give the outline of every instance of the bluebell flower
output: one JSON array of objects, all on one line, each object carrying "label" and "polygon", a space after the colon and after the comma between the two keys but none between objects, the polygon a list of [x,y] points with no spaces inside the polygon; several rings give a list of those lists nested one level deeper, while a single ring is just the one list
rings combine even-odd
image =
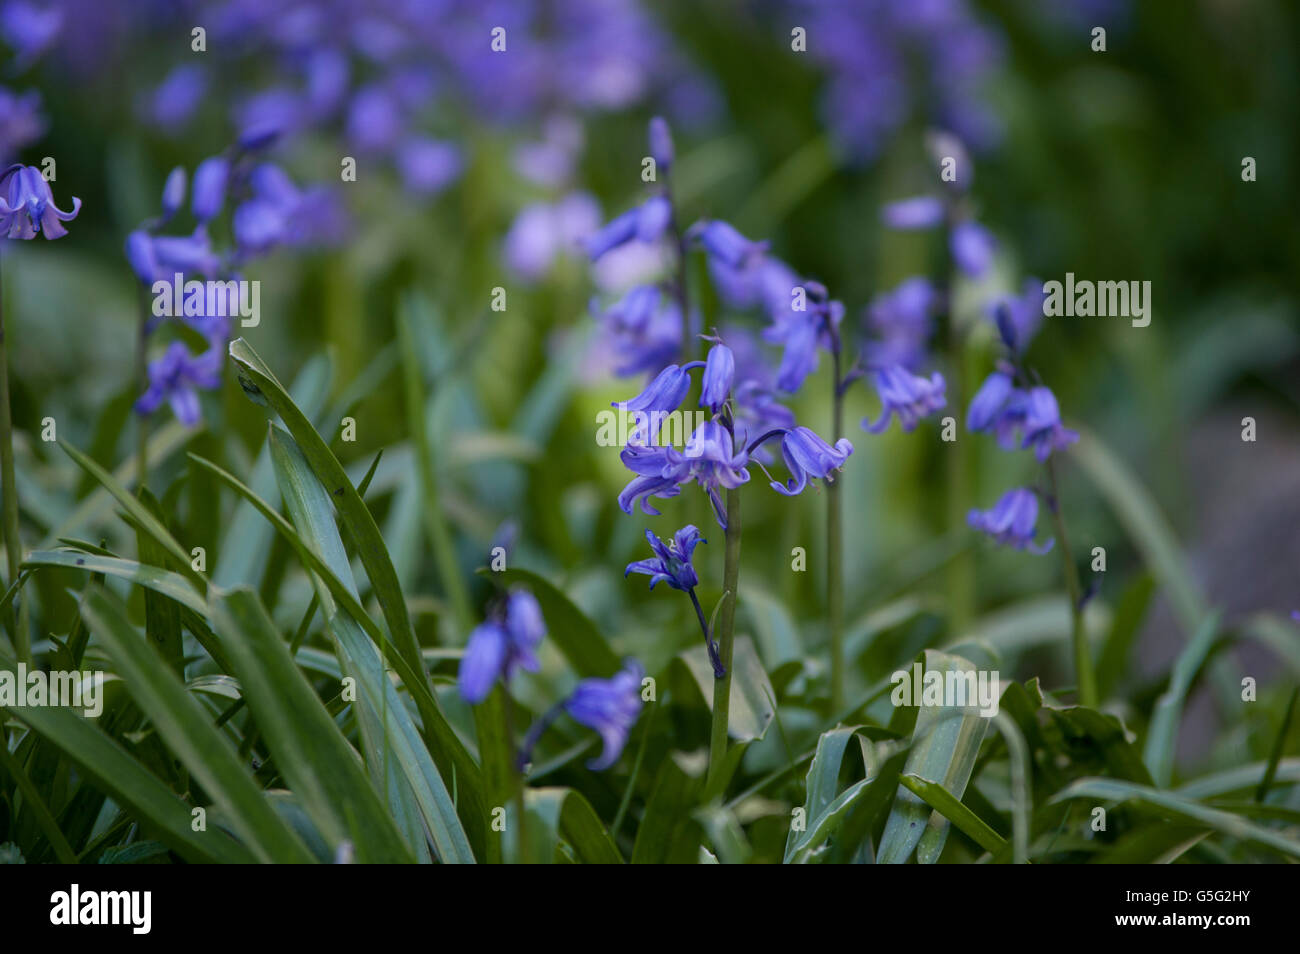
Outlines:
[{"label": "bluebell flower", "polygon": [[666,120],[661,117],[655,117],[650,120],[649,127],[649,133],[650,155],[654,158],[657,168],[664,172],[669,171],[674,161],[675,156],[674,145],[670,129]]},{"label": "bluebell flower", "polygon": [[702,379],[702,390],[699,403],[701,407],[709,407],[714,414],[718,413],[726,402],[732,390],[735,378],[735,359],[732,350],[724,344],[718,343],[709,349]]},{"label": "bluebell flower", "polygon": [[191,206],[193,214],[200,224],[219,216],[224,205],[230,173],[230,162],[224,157],[218,156],[206,159],[199,164],[194,173],[192,200]]},{"label": "bluebell flower", "polygon": [[412,137],[404,142],[396,151],[395,162],[406,188],[417,195],[432,196],[444,190],[461,176],[464,168],[464,160],[461,149],[454,144],[426,137]]},{"label": "bluebell flower", "polygon": [[171,70],[164,79],[144,100],[139,109],[146,120],[168,131],[176,131],[189,120],[201,103],[208,90],[209,83],[207,71],[202,66],[190,63],[178,66]]},{"label": "bluebell flower", "polygon": [[186,192],[187,180],[185,168],[177,165],[171,172],[165,182],[161,203],[162,211],[162,224],[172,218],[184,202]]},{"label": "bluebell flower", "polygon": [[892,290],[877,296],[868,306],[865,323],[869,338],[861,347],[864,366],[874,369],[898,364],[914,372],[927,358],[926,348],[934,330],[933,312],[941,296],[928,279],[917,276],[905,280]]},{"label": "bluebell flower", "polygon": [[950,251],[954,262],[959,269],[971,278],[978,278],[984,275],[991,266],[997,243],[989,231],[974,221],[966,220],[954,225],[950,237]]},{"label": "bluebell flower", "polygon": [[[684,335],[684,322],[679,304],[654,285],[638,285],[627,291],[623,298],[598,315],[610,336],[610,341],[619,362],[615,369],[617,374],[624,375],[658,371],[680,354]],[[593,312],[599,308],[594,300],[591,305]]]},{"label": "bluebell flower", "polygon": [[892,415],[896,415],[903,430],[907,432],[913,431],[921,419],[946,406],[945,383],[941,374],[936,371],[927,379],[912,374],[900,366],[892,366],[876,371],[873,375],[874,384],[883,404],[881,418],[874,424],[870,424],[864,419],[861,425],[870,433],[880,433],[888,427]]},{"label": "bluebell flower", "polygon": [[0,7],[0,33],[8,46],[14,50],[15,60],[13,67],[16,71],[24,70],[38,59],[56,40],[63,26],[63,11],[50,6],[44,6],[23,0],[10,0]]},{"label": "bluebell flower", "polygon": [[797,392],[806,378],[817,369],[818,361],[818,348],[833,352],[838,346],[839,327],[845,314],[842,302],[829,300],[825,287],[816,282],[807,281],[802,284],[804,291],[804,310],[795,310],[793,298],[787,298],[783,307],[772,315],[773,323],[764,329],[762,335],[765,341],[783,346],[782,360],[777,373],[777,387],[791,393]]},{"label": "bluebell flower", "polygon": [[80,211],[81,199],[73,197],[73,210],[65,212],[57,208],[49,184],[36,167],[13,164],[0,173],[0,233],[11,239],[30,240],[42,232],[47,240],[57,239],[68,233],[61,223],[74,219]]},{"label": "bluebell flower", "polygon": [[967,413],[966,426],[972,433],[992,430],[1007,407],[1015,390],[1011,374],[1006,370],[1000,368],[989,375],[972,399]]},{"label": "bluebell flower", "polygon": [[1052,391],[1043,385],[1030,389],[1024,402],[1024,407],[1022,448],[1033,448],[1037,459],[1041,462],[1046,461],[1053,451],[1062,450],[1079,439],[1078,432],[1064,427],[1061,421],[1058,403]]},{"label": "bluebell flower", "polygon": [[733,269],[742,267],[745,263],[765,253],[769,243],[749,240],[728,223],[721,220],[706,220],[697,223],[688,230],[688,237],[702,246],[710,257]]},{"label": "bluebell flower", "polygon": [[157,410],[165,400],[169,403],[177,419],[188,428],[196,425],[201,417],[198,395],[198,389],[212,390],[220,387],[221,351],[215,348],[194,357],[183,342],[173,341],[162,356],[148,364],[148,388],[134,405],[137,414],[148,415]]},{"label": "bluebell flower", "polygon": [[612,406],[634,414],[637,421],[635,436],[638,441],[655,440],[666,414],[679,409],[690,387],[690,370],[704,366],[703,362],[696,361],[683,365],[671,364],[662,369],[640,394],[624,402],[611,402]]},{"label": "bluebell flower", "polygon": [[672,207],[665,196],[654,196],[641,205],[619,215],[593,234],[584,239],[582,243],[590,259],[596,261],[610,251],[635,239],[647,243],[657,241],[672,223]]},{"label": "bluebell flower", "polygon": [[832,447],[808,427],[798,426],[786,430],[767,435],[759,440],[763,443],[780,433],[783,458],[792,476],[788,482],[770,481],[772,488],[786,496],[797,496],[805,489],[810,479],[815,478],[833,482],[833,472],[840,469],[853,451],[853,445],[846,439],[842,438]]},{"label": "bluebell flower", "polygon": [[1033,491],[1025,488],[1014,488],[1004,494],[993,508],[987,511],[972,509],[968,515],[968,522],[970,526],[992,536],[997,542],[1040,555],[1050,551],[1055,539],[1049,539],[1043,544],[1034,543],[1039,500]]},{"label": "bluebell flower", "polygon": [[610,679],[588,678],[581,680],[563,705],[564,709],[576,722],[594,730],[601,736],[604,747],[600,757],[588,762],[588,768],[598,771],[606,769],[616,762],[625,746],[628,735],[642,709],[641,688],[644,671],[636,661],[628,659],[623,670]]},{"label": "bluebell flower", "polygon": [[5,162],[16,155],[23,148],[44,136],[46,123],[41,111],[41,96],[35,89],[18,94],[0,86],[0,163]]},{"label": "bluebell flower", "polygon": [[1033,277],[1025,279],[1020,296],[1003,296],[993,301],[988,308],[988,313],[997,325],[1004,343],[1013,352],[1023,352],[1037,332],[1044,318],[1043,307],[1045,297],[1042,281]]},{"label": "bluebell flower", "polygon": [[707,541],[703,539],[699,530],[694,525],[688,525],[676,531],[670,543],[663,541],[650,530],[646,529],[646,537],[655,555],[653,559],[640,560],[627,565],[624,577],[633,572],[651,576],[650,589],[660,582],[666,582],[671,588],[682,591],[689,591],[699,584],[698,577],[692,563],[692,552],[698,544]]},{"label": "bluebell flower", "polygon": [[720,527],[725,530],[727,526],[726,509],[720,489],[735,489],[750,480],[747,468],[748,456],[744,448],[734,450],[732,434],[717,421],[706,421],[698,427],[681,453],[672,448],[665,449],[668,465],[664,475],[672,474],[680,484],[693,479],[708,495]]},{"label": "bluebell flower", "polygon": [[882,209],[881,218],[887,227],[898,230],[922,230],[936,227],[943,222],[945,215],[944,205],[939,198],[930,196],[918,196],[889,203]]},{"label": "bluebell flower", "polygon": [[498,679],[508,681],[519,668],[536,673],[541,667],[535,652],[547,632],[537,599],[529,591],[516,589],[510,592],[505,601],[503,610],[479,626],[471,633],[458,673],[458,684],[461,697],[471,704],[477,704],[486,699]]}]

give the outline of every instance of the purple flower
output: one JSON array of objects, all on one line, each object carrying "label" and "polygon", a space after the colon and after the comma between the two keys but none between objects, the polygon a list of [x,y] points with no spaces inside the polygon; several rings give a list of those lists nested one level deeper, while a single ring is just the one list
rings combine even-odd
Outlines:
[{"label": "purple flower", "polygon": [[720,220],[708,220],[699,222],[692,226],[687,236],[701,245],[711,258],[730,268],[739,268],[766,252],[769,243],[750,241],[729,224]]},{"label": "purple flower", "polygon": [[[677,302],[664,296],[656,286],[640,285],[629,290],[622,299],[604,311],[599,317],[610,335],[614,351],[621,358],[615,372],[621,376],[660,370],[680,354],[684,333],[684,322]],[[594,301],[591,309],[596,310],[597,306]]]},{"label": "purple flower", "polygon": [[942,223],[945,213],[944,205],[940,199],[930,196],[919,196],[890,203],[883,208],[881,215],[883,223],[890,228],[900,230],[920,230],[933,228]]},{"label": "purple flower", "polygon": [[148,120],[165,130],[175,130],[187,122],[201,103],[208,87],[208,76],[203,67],[195,64],[184,64],[173,69],[162,82],[141,105],[141,111]]},{"label": "purple flower", "polygon": [[165,400],[169,403],[177,419],[188,428],[196,425],[201,417],[197,389],[213,390],[220,387],[220,371],[223,355],[215,348],[194,357],[182,342],[173,341],[162,356],[148,365],[148,388],[135,404],[135,411],[142,415],[152,414]]},{"label": "purple flower", "polygon": [[876,371],[872,377],[883,406],[881,417],[875,424],[870,424],[864,419],[861,425],[870,433],[880,433],[888,427],[891,416],[896,414],[904,432],[913,431],[921,419],[946,406],[944,379],[938,371],[934,372],[929,380],[912,374],[900,366],[892,366]]},{"label": "purple flower", "polygon": [[1034,542],[1038,505],[1037,497],[1033,491],[1023,488],[1015,488],[1005,493],[991,510],[983,511],[972,509],[968,515],[968,522],[971,527],[986,533],[1002,544],[1026,550],[1037,555],[1046,554],[1052,547],[1055,541],[1051,538],[1041,545]]},{"label": "purple flower", "polygon": [[651,591],[659,581],[665,582],[673,589],[688,591],[698,585],[698,578],[691,561],[694,548],[700,543],[705,542],[696,526],[689,525],[678,530],[669,543],[661,540],[650,530],[646,529],[646,537],[656,558],[637,561],[627,565],[625,576],[634,572],[651,576],[650,585]]},{"label": "purple flower", "polygon": [[57,239],[68,233],[61,223],[76,218],[81,206],[81,200],[74,197],[72,212],[63,212],[56,207],[49,184],[36,167],[13,164],[0,174],[0,232],[9,238],[28,240],[43,232],[47,240]]},{"label": "purple flower", "polygon": [[976,432],[991,430],[996,426],[1002,414],[1007,408],[1015,390],[1011,375],[1006,371],[1000,369],[990,374],[972,399],[968,410],[966,424],[969,431]]},{"label": "purple flower", "polygon": [[644,671],[635,660],[627,660],[624,669],[610,679],[588,678],[581,680],[563,705],[565,711],[577,722],[598,732],[603,742],[603,751],[599,758],[588,762],[588,767],[597,771],[606,769],[616,762],[623,749],[631,728],[636,722],[642,706],[641,687]]},{"label": "purple flower", "polygon": [[702,379],[702,391],[699,403],[701,407],[709,407],[714,414],[718,413],[727,400],[731,392],[735,377],[735,358],[730,348],[718,342],[709,350]]},{"label": "purple flower", "polygon": [[15,51],[14,70],[21,71],[34,62],[53,44],[63,25],[63,12],[57,9],[40,6],[27,0],[10,0],[0,8],[0,31],[7,45]]},{"label": "purple flower", "polygon": [[390,91],[377,84],[372,84],[361,89],[354,95],[348,116],[347,127],[347,138],[360,152],[371,153],[386,151],[395,146],[403,131],[404,119],[398,102]]},{"label": "purple flower", "polygon": [[978,278],[984,275],[991,266],[997,243],[991,234],[976,222],[968,220],[957,223],[953,228],[950,237],[950,250],[954,262],[961,271],[971,278]]},{"label": "purple flower", "polygon": [[498,679],[509,680],[518,668],[533,672],[541,668],[535,652],[545,635],[546,627],[536,598],[528,591],[516,589],[510,592],[506,599],[503,611],[479,626],[471,634],[457,675],[460,695],[471,704],[482,703]]},{"label": "purple flower", "polygon": [[163,223],[170,220],[184,203],[187,181],[185,168],[177,165],[171,172],[165,182],[161,203]]},{"label": "purple flower", "polygon": [[1023,282],[1021,296],[1004,296],[994,301],[987,310],[996,323],[1004,343],[1012,352],[1023,352],[1037,332],[1043,320],[1043,304],[1045,297],[1042,281],[1031,277]]},{"label": "purple flower", "polygon": [[582,238],[596,230],[600,223],[599,207],[594,199],[586,192],[572,192],[555,203],[537,202],[524,207],[514,221],[503,242],[503,256],[509,268],[527,281],[536,281],[548,273],[560,255],[570,253]]},{"label": "purple flower", "polygon": [[1023,437],[1020,448],[1033,447],[1037,459],[1041,462],[1046,461],[1053,451],[1062,450],[1079,439],[1078,433],[1062,426],[1058,403],[1051,390],[1043,386],[1037,386],[1029,391],[1024,402]]},{"label": "purple flower", "polygon": [[207,222],[220,214],[224,205],[230,173],[230,164],[228,159],[218,156],[206,159],[199,164],[195,171],[193,183],[192,211],[196,219],[201,223]]},{"label": "purple flower", "polygon": [[657,167],[665,172],[669,171],[675,158],[674,145],[670,129],[666,120],[661,117],[655,117],[650,120],[649,129],[650,154],[655,160]]},{"label": "purple flower", "polygon": [[458,179],[464,169],[464,161],[460,148],[454,144],[425,137],[412,137],[399,147],[395,157],[397,167],[407,188],[414,193],[425,196],[436,195]]},{"label": "purple flower", "polygon": [[762,331],[763,340],[785,347],[777,377],[777,387],[791,393],[798,391],[805,379],[816,369],[818,362],[818,347],[830,351],[838,347],[838,330],[844,314],[844,306],[838,300],[828,300],[826,289],[818,283],[809,281],[802,285],[803,291],[803,309],[796,309],[794,295],[786,300],[781,308],[772,312],[773,323]]},{"label": "purple flower", "polygon": [[33,90],[18,94],[0,86],[0,163],[14,156],[21,149],[40,138],[45,133],[46,123],[41,114],[41,99],[39,93]]},{"label": "purple flower", "polygon": [[782,453],[787,467],[793,477],[787,482],[771,481],[772,488],[785,496],[795,496],[803,491],[811,477],[833,482],[833,472],[841,468],[853,451],[853,445],[846,439],[842,438],[832,447],[808,427],[797,426],[783,431],[781,443]]},{"label": "purple flower", "polygon": [[928,279],[919,276],[907,279],[891,291],[878,296],[870,303],[866,318],[867,331],[873,337],[863,344],[863,361],[866,367],[874,369],[898,364],[914,371],[926,359],[926,347],[935,327],[931,315],[940,296]]},{"label": "purple flower", "polygon": [[725,505],[719,489],[735,489],[750,479],[746,466],[749,457],[744,449],[734,451],[732,434],[717,421],[706,421],[698,427],[681,453],[672,448],[666,448],[668,466],[663,473],[674,475],[680,484],[693,479],[708,494],[720,526],[725,530],[727,526]]},{"label": "purple flower", "polygon": [[697,361],[681,366],[671,364],[664,368],[646,387],[642,392],[629,400],[621,402],[612,402],[613,407],[636,413],[639,422],[636,431],[639,439],[644,441],[648,423],[648,440],[654,440],[662,423],[664,415],[679,408],[691,385],[689,371],[704,364]]},{"label": "purple flower", "polygon": [[657,241],[671,223],[672,215],[671,205],[665,196],[654,196],[642,205],[621,214],[582,242],[591,261],[596,261],[610,251],[635,239],[647,243]]}]

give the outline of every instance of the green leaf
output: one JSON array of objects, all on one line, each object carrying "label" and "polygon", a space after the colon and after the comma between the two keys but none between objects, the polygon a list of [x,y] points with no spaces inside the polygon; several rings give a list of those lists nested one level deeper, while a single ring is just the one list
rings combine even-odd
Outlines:
[{"label": "green leaf", "polygon": [[[341,665],[358,682],[358,704],[370,709],[372,737],[367,747],[373,770],[390,746],[420,814],[443,863],[473,863],[474,857],[449,792],[388,675],[387,668],[376,645],[366,637],[357,620],[337,605],[326,585],[321,581],[317,587],[321,610],[339,644]],[[347,585],[351,571],[328,497],[295,442],[284,432],[272,426],[270,437],[272,460],[287,509],[304,542]]]},{"label": "green leaf", "polygon": [[1229,837],[1266,846],[1296,858],[1300,858],[1300,841],[1248,821],[1235,814],[1206,806],[1183,795],[1122,781],[1100,778],[1084,778],[1074,782],[1052,798],[1051,803],[1055,804],[1077,798],[1084,798],[1117,802],[1134,801],[1154,809],[1161,815],[1181,821],[1191,821],[1205,825]]},{"label": "green leaf", "polygon": [[1207,657],[1218,630],[1218,613],[1208,616],[1180,653],[1173,668],[1169,685],[1156,704],[1148,730],[1143,759],[1158,787],[1168,787],[1172,779],[1179,723],[1186,696],[1196,675]]},{"label": "green leaf", "polygon": [[[564,845],[571,851],[576,862],[590,864],[621,864],[623,860],[608,832],[586,799],[579,793],[569,788],[543,787],[525,790],[525,809],[528,814],[527,833],[530,842],[529,857],[532,861],[546,863],[565,860]],[[508,854],[508,860],[519,861],[516,844]]]},{"label": "green leaf", "polygon": [[[184,650],[179,607],[172,601],[146,588],[144,593],[146,625],[145,630],[147,638],[158,648],[164,658],[176,673],[184,676]],[[146,533],[137,530],[137,548],[142,563],[158,566],[166,566],[167,551]],[[157,500],[147,487],[141,486],[138,492],[139,501],[163,524],[164,517]]]},{"label": "green leaf", "polygon": [[703,786],[703,778],[687,775],[669,754],[653,773],[655,781],[637,832],[631,860],[633,864],[693,864],[698,861],[702,835],[702,829],[694,814]]},{"label": "green leaf", "polygon": [[1092,433],[1083,429],[1081,439],[1071,450],[1071,458],[1079,464],[1109,504],[1144,559],[1147,566],[1166,591],[1186,632],[1193,633],[1198,630],[1207,611],[1173,532],[1155,501],[1138,479],[1111,450]]},{"label": "green leaf", "polygon": [[352,843],[358,860],[365,862],[413,862],[412,854],[366,776],[359,759],[290,656],[286,644],[251,589],[242,587],[211,597],[211,617],[224,643],[248,705],[282,775],[333,852],[346,840]]},{"label": "green leaf", "polygon": [[987,851],[996,854],[1008,847],[1006,841],[940,784],[932,782],[915,775],[904,773],[899,780],[901,784],[945,817],[964,833]]},{"label": "green leaf", "polygon": [[314,860],[306,848],[277,815],[228,740],[211,723],[208,713],[186,690],[171,665],[134,630],[116,598],[100,587],[87,593],[84,612],[93,632],[114,662],[133,699],[176,758],[180,760],[230,818],[242,841],[264,862],[302,863]]},{"label": "green leaf", "polygon": [[804,830],[798,831],[792,826],[787,838],[783,863],[805,863],[814,858],[821,846],[847,814],[860,794],[866,790],[866,784],[858,783],[849,790],[857,790],[852,798],[842,801],[839,780],[843,758],[849,743],[857,734],[860,727],[836,727],[820,736],[806,778],[806,792],[802,815]]},{"label": "green leaf", "polygon": [[[941,706],[921,706],[918,711],[910,750],[903,772],[941,785],[959,800],[964,793],[989,722],[971,707]],[[947,836],[949,821],[910,790],[899,790],[883,834],[877,859],[879,863],[903,863],[916,849],[918,862],[929,863],[937,860]],[[975,666],[963,658],[927,649],[924,654],[924,673],[975,672]]]},{"label": "green leaf", "polygon": [[422,672],[419,649],[396,573],[375,520],[334,454],[257,354],[242,337],[231,342],[228,353],[237,365],[241,387],[252,397],[261,397],[278,414],[320,482],[327,490],[363,564],[386,620],[391,638],[412,669]]},{"label": "green leaf", "polygon": [[1049,715],[1060,730],[1069,746],[1067,753],[1073,762],[1079,763],[1091,753],[1099,758],[1116,777],[1145,785],[1154,784],[1146,764],[1134,746],[1123,723],[1115,716],[1082,706],[1046,707]]},{"label": "green leaf", "polygon": [[[728,736],[740,742],[752,742],[763,738],[775,714],[775,693],[749,636],[739,636],[734,641],[732,665],[732,683],[729,703]],[[701,638],[701,644],[679,653],[676,658],[685,666],[699,690],[704,704],[711,712],[715,679],[711,663]]]},{"label": "green leaf", "polygon": [[[24,706],[6,710],[53,744],[117,802],[150,824],[158,838],[187,860],[196,863],[251,863],[258,860],[247,847],[220,831],[196,832],[192,830],[191,808],[111,738],[71,708]],[[0,669],[16,672],[17,662],[0,650]]]}]

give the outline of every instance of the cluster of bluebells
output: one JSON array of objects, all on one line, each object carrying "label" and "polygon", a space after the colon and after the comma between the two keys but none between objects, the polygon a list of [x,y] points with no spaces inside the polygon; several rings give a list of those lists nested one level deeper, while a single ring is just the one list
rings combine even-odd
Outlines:
[{"label": "cluster of bluebells", "polygon": [[[182,313],[173,317],[196,333],[205,346],[197,355],[181,340],[170,341],[163,355],[149,364],[147,388],[135,404],[136,412],[148,416],[166,402],[184,425],[193,427],[200,419],[199,391],[219,388],[225,349],[232,331],[232,315],[237,314],[237,285],[247,264],[281,246],[296,246],[331,240],[341,232],[341,211],[333,194],[323,187],[298,188],[283,170],[263,155],[275,137],[269,134],[244,138],[227,152],[204,160],[196,167],[191,184],[183,167],[174,168],[164,184],[160,214],[127,235],[125,254],[141,286],[164,296],[172,285],[183,287],[190,280],[202,280],[204,293],[186,291]],[[188,183],[193,229],[187,234],[164,234],[184,207]],[[230,246],[219,248],[213,242],[213,224],[229,210]],[[152,334],[161,320],[153,315],[144,330]]]},{"label": "cluster of bluebells", "polygon": [[[484,702],[499,682],[505,686],[519,669],[535,672],[541,668],[536,654],[546,634],[546,624],[537,600],[528,590],[514,589],[503,598],[487,619],[470,636],[458,674],[459,693],[465,701],[475,705]],[[635,660],[628,660],[622,670],[611,678],[587,678],[579,681],[570,694],[535,722],[524,741],[518,762],[525,766],[540,735],[561,712],[598,733],[603,741],[602,754],[588,764],[593,770],[605,770],[617,761],[640,712],[643,671]]]},{"label": "cluster of bluebells", "polygon": [[[11,52],[8,75],[13,76],[30,68],[45,54],[60,32],[63,22],[62,11],[37,5],[29,0],[10,0],[0,4],[0,43]],[[47,129],[39,92],[32,89],[16,90],[0,83],[0,163],[11,163],[24,148],[40,139]]]},{"label": "cluster of bluebells", "polygon": [[[999,361],[971,400],[966,421],[968,431],[992,433],[1001,448],[1008,451],[1031,450],[1041,464],[1079,439],[1078,433],[1062,425],[1058,401],[1049,388],[1032,380],[1023,360],[1023,351],[1042,318],[1042,285],[1029,279],[1021,296],[995,300],[991,308],[1008,358]],[[1040,554],[1052,549],[1052,539],[1041,545],[1034,543],[1038,498],[1032,489],[1017,488],[1008,491],[990,511],[972,510],[968,516],[969,525],[992,536],[997,542]],[[1055,500],[1049,500],[1049,506],[1056,506]]]},{"label": "cluster of bluebells", "polygon": [[805,28],[807,55],[824,68],[828,81],[821,107],[826,123],[850,158],[873,159],[895,131],[914,119],[950,128],[981,148],[996,143],[1001,129],[990,107],[981,99],[981,87],[1002,60],[1002,37],[976,19],[968,0],[929,0],[908,3],[891,0],[770,0],[788,45],[792,25]]}]

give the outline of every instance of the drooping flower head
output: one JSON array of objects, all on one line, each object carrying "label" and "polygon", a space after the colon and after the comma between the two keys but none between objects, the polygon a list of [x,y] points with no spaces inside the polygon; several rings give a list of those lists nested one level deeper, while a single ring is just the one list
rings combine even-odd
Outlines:
[{"label": "drooping flower head", "polygon": [[1079,439],[1079,433],[1063,426],[1057,401],[1052,391],[1042,385],[1029,390],[1024,405],[1022,448],[1033,448],[1036,458],[1044,463],[1054,451],[1062,450]]},{"label": "drooping flower head", "polygon": [[945,383],[941,374],[936,371],[928,379],[912,374],[900,366],[891,366],[873,373],[873,381],[882,402],[882,415],[875,424],[870,424],[864,419],[861,425],[870,433],[882,433],[889,425],[891,417],[896,415],[904,432],[909,432],[915,429],[921,419],[946,406]]},{"label": "drooping flower head", "polygon": [[772,324],[763,330],[763,338],[768,342],[782,345],[784,349],[777,379],[778,388],[791,393],[798,391],[804,381],[818,366],[818,348],[833,352],[839,348],[839,329],[845,310],[841,302],[829,299],[826,287],[817,282],[807,281],[794,286],[780,309],[772,312]]},{"label": "drooping flower head", "polygon": [[672,206],[666,196],[659,195],[651,198],[640,206],[622,213],[597,231],[583,240],[583,245],[590,259],[596,261],[609,252],[635,239],[644,243],[653,243],[661,238],[672,222]]},{"label": "drooping flower head", "polygon": [[61,223],[75,219],[81,207],[81,199],[73,197],[73,209],[69,213],[58,209],[48,182],[37,167],[12,164],[0,174],[0,231],[6,238],[29,240],[42,233],[47,240],[57,239],[68,233]]},{"label": "drooping flower head", "polygon": [[867,308],[865,327],[868,337],[862,348],[862,362],[869,370],[898,365],[915,372],[925,361],[927,345],[934,331],[933,313],[940,295],[928,279],[917,276],[905,280],[892,290],[877,296]]},{"label": "drooping flower head", "polygon": [[711,347],[707,355],[702,380],[702,389],[699,403],[701,407],[708,407],[715,415],[719,412],[730,396],[734,384],[736,371],[735,358],[731,349],[719,341]]},{"label": "drooping flower head", "polygon": [[197,424],[200,417],[198,390],[212,390],[220,387],[221,352],[219,348],[212,348],[197,356],[193,356],[184,342],[173,341],[162,356],[148,365],[148,388],[135,404],[136,412],[143,415],[151,414],[165,401],[169,403],[178,420],[188,428]]},{"label": "drooping flower head", "polygon": [[602,739],[603,751],[599,757],[588,762],[588,767],[596,771],[607,769],[617,761],[626,743],[628,735],[642,708],[641,685],[645,670],[634,660],[627,660],[624,669],[609,679],[587,678],[580,681],[563,705],[564,710],[578,723],[596,731]]},{"label": "drooping flower head", "polygon": [[792,476],[788,482],[771,481],[772,488],[786,496],[796,496],[804,490],[810,479],[817,478],[831,483],[834,479],[834,472],[840,469],[853,451],[853,445],[846,439],[842,438],[832,447],[808,427],[797,426],[780,433],[783,458]]},{"label": "drooping flower head", "polygon": [[692,563],[693,550],[699,543],[706,542],[695,525],[688,525],[676,531],[670,542],[661,540],[650,530],[646,529],[646,537],[655,555],[653,559],[640,560],[629,564],[625,571],[625,576],[634,572],[651,576],[650,589],[660,582],[665,582],[673,589],[688,591],[698,585],[698,577]]},{"label": "drooping flower head", "polygon": [[545,635],[546,627],[536,598],[526,590],[513,590],[506,598],[503,609],[474,630],[470,637],[458,674],[458,683],[461,696],[470,704],[477,704],[486,699],[498,679],[508,681],[516,670],[521,668],[534,673],[541,667],[535,652]]},{"label": "drooping flower head", "polygon": [[990,535],[999,543],[1040,555],[1050,551],[1055,539],[1049,539],[1043,544],[1034,543],[1039,500],[1033,491],[1025,488],[1014,488],[1004,494],[993,508],[987,511],[972,509],[968,515],[968,522],[970,526]]}]

